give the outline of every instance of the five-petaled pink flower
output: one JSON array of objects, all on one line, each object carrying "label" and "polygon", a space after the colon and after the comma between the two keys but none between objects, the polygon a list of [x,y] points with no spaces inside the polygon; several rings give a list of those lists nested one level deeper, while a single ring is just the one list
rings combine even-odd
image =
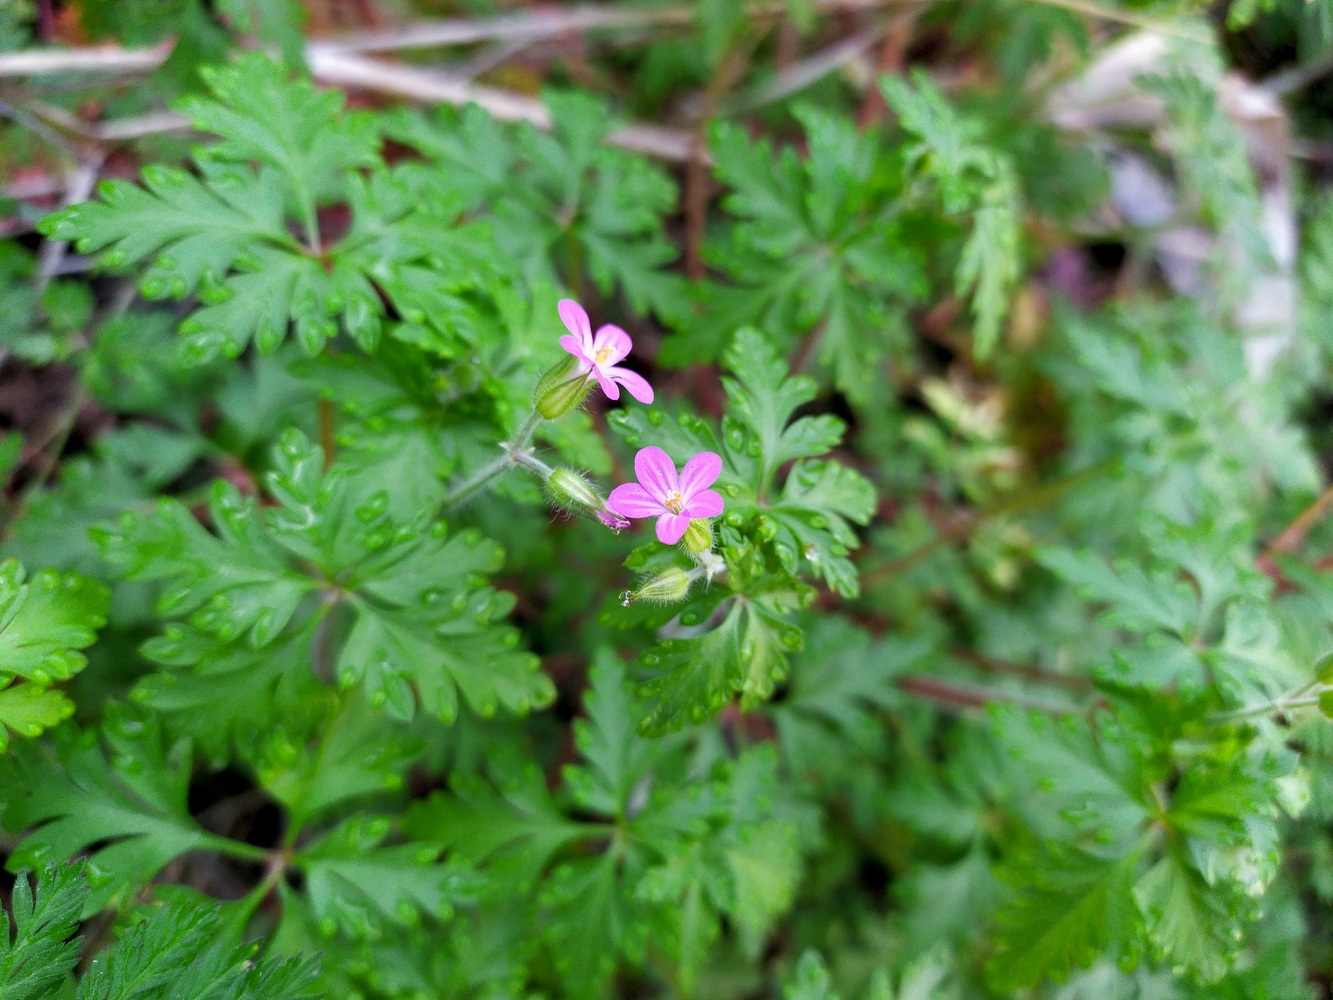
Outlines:
[{"label": "five-petaled pink flower", "polygon": [[624,386],[635,399],[646,404],[653,403],[654,393],[647,381],[631,370],[616,365],[628,355],[632,347],[632,340],[626,332],[614,325],[604,325],[593,335],[586,311],[575,301],[563,298],[558,304],[559,315],[571,334],[560,338],[561,346],[580,361],[578,372],[591,374],[609,399],[616,400],[619,396],[618,384]]},{"label": "five-petaled pink flower", "polygon": [[712,452],[701,452],[690,458],[678,475],[675,463],[665,451],[653,445],[640,450],[635,457],[635,471],[638,482],[619,485],[608,496],[607,507],[614,513],[633,519],[657,517],[656,535],[663,544],[675,544],[682,538],[692,518],[711,518],[722,513],[724,503],[720,494],[709,488],[720,475],[722,463],[720,456]]}]

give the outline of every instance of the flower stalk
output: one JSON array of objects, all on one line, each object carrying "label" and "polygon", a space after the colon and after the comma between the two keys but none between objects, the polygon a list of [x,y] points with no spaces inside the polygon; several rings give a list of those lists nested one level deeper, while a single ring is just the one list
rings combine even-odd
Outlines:
[{"label": "flower stalk", "polygon": [[523,456],[531,457],[527,451],[527,447],[537,427],[544,419],[535,409],[511,440],[500,444],[503,454],[478,470],[448,493],[441,505],[440,513],[444,514],[460,506],[487,488],[505,473],[523,462]]}]

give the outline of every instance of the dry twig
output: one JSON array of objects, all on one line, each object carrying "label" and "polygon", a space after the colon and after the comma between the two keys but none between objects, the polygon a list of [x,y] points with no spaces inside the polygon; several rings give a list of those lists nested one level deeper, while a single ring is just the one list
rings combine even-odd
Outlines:
[{"label": "dry twig", "polygon": [[755,89],[732,100],[722,102],[721,111],[726,115],[745,113],[782,100],[808,87],[860,57],[877,43],[890,29],[890,24],[877,23],[798,62]]}]

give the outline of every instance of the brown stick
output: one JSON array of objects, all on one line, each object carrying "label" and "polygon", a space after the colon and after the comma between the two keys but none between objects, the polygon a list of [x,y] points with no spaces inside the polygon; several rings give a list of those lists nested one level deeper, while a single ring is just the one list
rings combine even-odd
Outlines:
[{"label": "brown stick", "polygon": [[1312,529],[1333,511],[1333,486],[1322,494],[1275,537],[1265,550],[1265,555],[1270,556],[1275,553],[1289,553],[1298,550]]},{"label": "brown stick", "polygon": [[1279,554],[1294,553],[1302,546],[1311,530],[1333,511],[1333,486],[1323,493],[1272,540],[1256,560],[1256,566],[1279,586],[1287,584],[1274,558]]},{"label": "brown stick", "polygon": [[1007,675],[1030,681],[1054,685],[1078,691],[1088,691],[1092,684],[1087,677],[1073,674],[1059,674],[1035,666],[1009,662],[990,657],[970,649],[955,647],[949,651],[956,658],[987,673]]},{"label": "brown stick", "polygon": [[978,708],[994,703],[1006,703],[1054,715],[1066,715],[1077,714],[1083,710],[1076,706],[1068,706],[1042,702],[1000,690],[957,684],[919,675],[909,675],[897,679],[897,686],[904,692],[957,708]]},{"label": "brown stick", "polygon": [[[901,73],[910,43],[917,14],[914,9],[907,9],[896,15],[883,41],[877,60],[875,78],[886,74],[895,75]],[[865,129],[876,123],[887,109],[882,93],[872,80],[871,85],[867,87],[857,118],[858,128]]]},{"label": "brown stick", "polygon": [[778,102],[810,86],[859,58],[876,43],[890,27],[882,23],[876,23],[782,70],[771,80],[731,101],[726,102],[721,106],[726,115],[749,112],[769,104]]},{"label": "brown stick", "polygon": [[[422,22],[391,31],[358,33],[337,40],[311,42],[309,48],[348,53],[400,50],[473,44],[480,41],[546,37],[573,31],[642,27],[646,25],[688,25],[695,18],[693,8],[687,5],[646,10],[628,10],[605,6],[580,6],[561,12],[545,12],[487,19],[463,19]],[[151,48],[129,49],[112,46],[40,49],[0,54],[0,78],[62,73],[152,72],[170,55],[170,44]],[[907,0],[815,0],[815,7],[822,11],[870,10],[895,6]],[[746,10],[749,19],[781,17],[786,8],[780,1],[753,4]]]},{"label": "brown stick", "polygon": [[[474,84],[445,73],[390,64],[313,45],[307,55],[312,74],[323,83],[346,87],[358,87],[406,98],[461,106],[471,103],[477,104],[498,120],[506,122],[527,122],[543,130],[552,127],[549,112],[539,100],[499,89]],[[606,140],[612,145],[663,160],[682,162],[690,159],[693,141],[690,133],[682,130],[643,124],[632,124],[617,130]]]}]

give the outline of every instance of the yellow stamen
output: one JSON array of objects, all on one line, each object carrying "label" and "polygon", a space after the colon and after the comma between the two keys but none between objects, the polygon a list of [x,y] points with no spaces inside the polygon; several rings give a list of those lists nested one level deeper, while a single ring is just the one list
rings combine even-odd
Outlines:
[{"label": "yellow stamen", "polygon": [[608,347],[604,347],[595,351],[595,360],[597,364],[606,364],[610,357],[611,349]]},{"label": "yellow stamen", "polygon": [[681,513],[684,503],[681,493],[677,491],[672,491],[666,496],[665,504],[672,513],[677,514]]}]

